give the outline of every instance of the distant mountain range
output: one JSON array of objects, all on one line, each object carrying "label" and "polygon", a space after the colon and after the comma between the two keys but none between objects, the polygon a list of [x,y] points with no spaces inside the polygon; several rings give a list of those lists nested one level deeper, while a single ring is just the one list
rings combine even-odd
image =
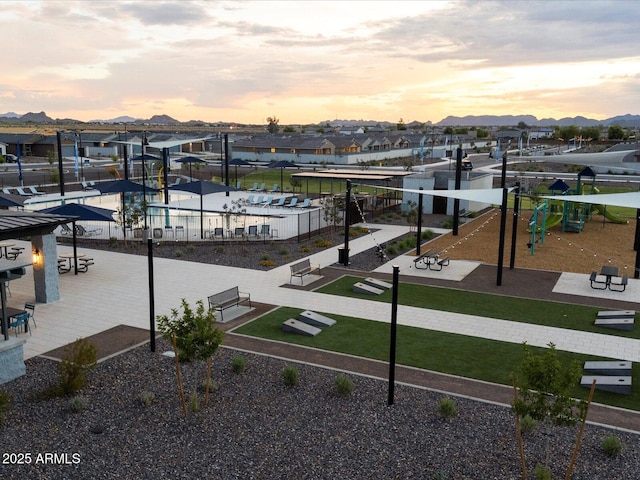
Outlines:
[{"label": "distant mountain range", "polygon": [[[545,118],[538,120],[534,115],[491,115],[469,116],[449,116],[437,123],[414,121],[406,125],[414,128],[422,125],[479,127],[515,127],[521,122],[529,126],[547,127],[560,126],[576,126],[581,127],[618,125],[625,128],[640,127],[640,115],[627,114],[602,120],[591,119],[580,116],[557,119]],[[122,116],[107,120],[94,120],[87,122],[70,119],[52,119],[43,112],[35,113],[31,112],[21,115],[14,112],[0,114],[0,122],[13,124],[32,123],[97,123],[120,124],[183,125],[206,124],[207,122],[193,120],[186,122],[181,122],[167,115],[155,115],[148,119],[137,119],[127,116]],[[360,126],[394,126],[393,122],[380,122],[372,120],[336,120],[319,122],[319,125],[326,125],[347,127]]]}]

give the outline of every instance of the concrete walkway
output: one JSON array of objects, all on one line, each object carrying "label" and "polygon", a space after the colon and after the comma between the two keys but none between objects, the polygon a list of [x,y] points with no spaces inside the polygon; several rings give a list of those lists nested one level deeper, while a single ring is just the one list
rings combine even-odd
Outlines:
[{"label": "concrete walkway", "polygon": [[[60,276],[61,301],[49,304],[37,304],[36,311],[37,326],[32,335],[20,334],[27,339],[24,358],[30,358],[72,342],[78,338],[90,336],[120,324],[149,329],[150,321],[149,308],[148,257],[97,250],[82,249],[83,253],[96,260],[88,273],[75,275],[68,273]],[[216,292],[238,285],[241,291],[250,292],[252,300],[263,303],[308,309],[384,322],[390,322],[390,305],[364,299],[336,298],[320,293],[280,287],[290,282],[289,265],[266,271],[259,271],[159,258],[154,258],[155,315],[169,314],[171,309],[179,306],[182,298],[192,304]],[[540,347],[554,341],[558,349],[625,360],[640,361],[640,340],[548,327],[399,305],[398,311],[399,324],[517,343],[526,342]],[[392,265],[398,264],[402,275],[429,276],[458,280],[478,265],[474,262],[454,261],[441,272],[413,269],[413,257],[401,256],[380,267],[378,271],[392,273]],[[408,227],[376,225],[377,232],[350,241],[350,254],[353,255],[408,232]],[[555,290],[578,295],[611,295],[611,292],[590,289],[587,275],[566,274],[562,276]],[[12,295],[7,303],[11,306],[18,307],[34,300],[32,270],[26,276],[10,283]],[[323,267],[336,263],[338,256],[338,245],[310,256],[310,261]],[[640,289],[640,280],[629,279],[628,293],[635,298]],[[59,246],[59,254],[72,250],[69,246]]]}]

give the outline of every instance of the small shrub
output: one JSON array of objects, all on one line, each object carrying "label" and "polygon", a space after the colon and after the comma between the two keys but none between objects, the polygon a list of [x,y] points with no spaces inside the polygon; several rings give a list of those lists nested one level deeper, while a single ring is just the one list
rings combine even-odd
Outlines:
[{"label": "small shrub", "polygon": [[59,381],[58,386],[61,394],[67,395],[75,393],[85,385],[86,381],[86,374],[90,369],[94,368],[97,362],[97,354],[95,346],[84,339],[78,339],[66,349],[61,362],[57,368],[59,376]]},{"label": "small shrub", "polygon": [[88,397],[84,396],[75,396],[69,400],[68,405],[71,412],[77,413],[82,411],[88,408],[89,402]]},{"label": "small shrub", "polygon": [[386,251],[387,255],[397,255],[398,251],[395,244],[393,244],[387,246]]},{"label": "small shrub", "polygon": [[111,247],[115,247],[118,243],[118,241],[116,237],[110,237],[109,240],[109,244]]},{"label": "small shrub", "polygon": [[218,246],[215,251],[217,255],[218,254],[224,254],[224,247],[222,246]]},{"label": "small shrub", "polygon": [[192,412],[196,412],[200,411],[201,406],[199,397],[198,396],[197,392],[193,391],[190,396],[189,401],[190,408]]},{"label": "small shrub", "polygon": [[332,242],[328,240],[325,240],[321,238],[320,238],[314,241],[314,247],[319,248],[328,248],[332,246]]},{"label": "small shrub", "polygon": [[281,247],[278,252],[280,255],[284,256],[289,254],[289,252],[287,248],[283,247]]},{"label": "small shrub", "polygon": [[457,413],[457,407],[455,401],[449,398],[444,397],[446,398],[442,398],[438,407],[438,413],[444,418],[448,419],[454,417]]},{"label": "small shrub", "polygon": [[298,384],[299,378],[299,374],[297,369],[293,366],[286,365],[282,372],[282,380],[286,386],[294,386]]},{"label": "small shrub", "polygon": [[273,267],[277,264],[274,261],[270,260],[261,260],[260,263],[261,266],[266,267]]},{"label": "small shrub", "polygon": [[339,396],[344,397],[348,396],[353,392],[354,386],[353,381],[345,375],[338,375],[335,379],[335,384],[336,392]]},{"label": "small shrub", "polygon": [[536,480],[551,480],[551,471],[549,467],[545,465],[539,464],[538,463],[535,470],[535,474]]},{"label": "small shrub", "polygon": [[182,250],[180,249],[176,249],[174,255],[175,253],[175,256],[179,258],[183,256],[184,255]]},{"label": "small shrub", "polygon": [[2,423],[8,410],[11,399],[10,395],[6,392],[0,392],[0,424]]},{"label": "small shrub", "polygon": [[527,434],[532,432],[536,429],[538,425],[538,421],[534,419],[528,414],[527,414],[520,418],[520,427],[523,434]]},{"label": "small shrub", "polygon": [[442,222],[442,228],[448,229],[452,229],[453,227],[453,220],[452,218],[448,218]]},{"label": "small shrub", "polygon": [[270,255],[268,254],[263,254],[261,257],[261,261],[266,261],[270,260]]},{"label": "small shrub", "polygon": [[421,237],[424,240],[429,240],[433,238],[435,236],[433,231],[428,229],[423,231],[422,230]]},{"label": "small shrub", "polygon": [[604,438],[602,442],[602,449],[608,456],[613,457],[618,455],[621,453],[623,446],[619,438],[613,435],[609,435]]},{"label": "small shrub", "polygon": [[243,373],[246,367],[246,361],[245,357],[241,356],[237,356],[233,358],[232,363],[232,371],[237,374]]},{"label": "small shrub", "polygon": [[153,403],[155,399],[155,394],[152,392],[148,391],[144,391],[140,393],[139,398],[140,404],[145,407],[149,406]]},{"label": "small shrub", "polygon": [[312,251],[313,250],[309,247],[305,245],[300,248],[300,252],[303,253],[311,253]]}]

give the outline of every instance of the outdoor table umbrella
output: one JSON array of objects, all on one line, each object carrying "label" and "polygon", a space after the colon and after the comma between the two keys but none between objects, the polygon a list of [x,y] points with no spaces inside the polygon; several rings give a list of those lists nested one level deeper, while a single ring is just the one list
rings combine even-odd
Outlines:
[{"label": "outdoor table umbrella", "polygon": [[95,221],[101,221],[114,222],[113,214],[117,213],[116,211],[88,205],[72,203],[62,205],[41,210],[38,212],[57,215],[69,216],[72,223],[73,239],[74,271],[77,275],[77,235],[75,225],[76,220]]},{"label": "outdoor table umbrella", "polygon": [[189,174],[191,180],[192,178],[192,164],[196,163],[199,164],[205,163],[207,162],[197,157],[192,156],[188,156],[186,157],[180,158],[173,161],[180,163],[188,163],[189,165]]},{"label": "outdoor table umbrella", "polygon": [[284,160],[282,160],[268,165],[268,168],[280,168],[281,172],[281,178],[280,187],[282,191],[283,189],[283,172],[284,168],[297,168],[299,167],[295,164],[291,162]]},{"label": "outdoor table umbrella", "polygon": [[[96,184],[96,188],[103,194],[120,193],[120,194],[129,193],[158,192],[160,190],[150,187],[146,187],[139,183],[138,183],[126,179],[122,180],[115,180]],[[123,231],[124,238],[126,238],[126,229],[124,225],[125,199],[123,194],[122,196]]]},{"label": "outdoor table umbrella", "polygon": [[191,182],[184,184],[180,184],[169,187],[169,190],[193,193],[200,195],[200,212],[201,234],[201,239],[204,239],[203,205],[203,196],[208,194],[225,192],[236,191],[234,187],[229,187],[223,184],[219,184],[201,180],[199,181]]},{"label": "outdoor table umbrella", "polygon": [[240,166],[247,166],[251,165],[249,162],[239,158],[235,158],[230,161],[229,160],[229,165],[231,165],[235,166],[235,180],[237,184],[237,167]]}]

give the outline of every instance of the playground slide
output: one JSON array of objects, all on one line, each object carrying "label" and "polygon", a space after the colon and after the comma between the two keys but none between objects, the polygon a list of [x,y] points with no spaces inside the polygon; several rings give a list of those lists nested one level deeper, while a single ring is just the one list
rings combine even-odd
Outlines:
[{"label": "playground slide", "polygon": [[561,213],[551,213],[549,214],[548,214],[545,220],[545,229],[548,229],[561,223],[563,218],[563,214]]},{"label": "playground slide", "polygon": [[627,224],[628,220],[622,218],[617,216],[609,211],[607,211],[604,205],[599,204],[595,204],[592,206],[592,210],[601,214],[607,219],[613,223],[623,224]]}]

